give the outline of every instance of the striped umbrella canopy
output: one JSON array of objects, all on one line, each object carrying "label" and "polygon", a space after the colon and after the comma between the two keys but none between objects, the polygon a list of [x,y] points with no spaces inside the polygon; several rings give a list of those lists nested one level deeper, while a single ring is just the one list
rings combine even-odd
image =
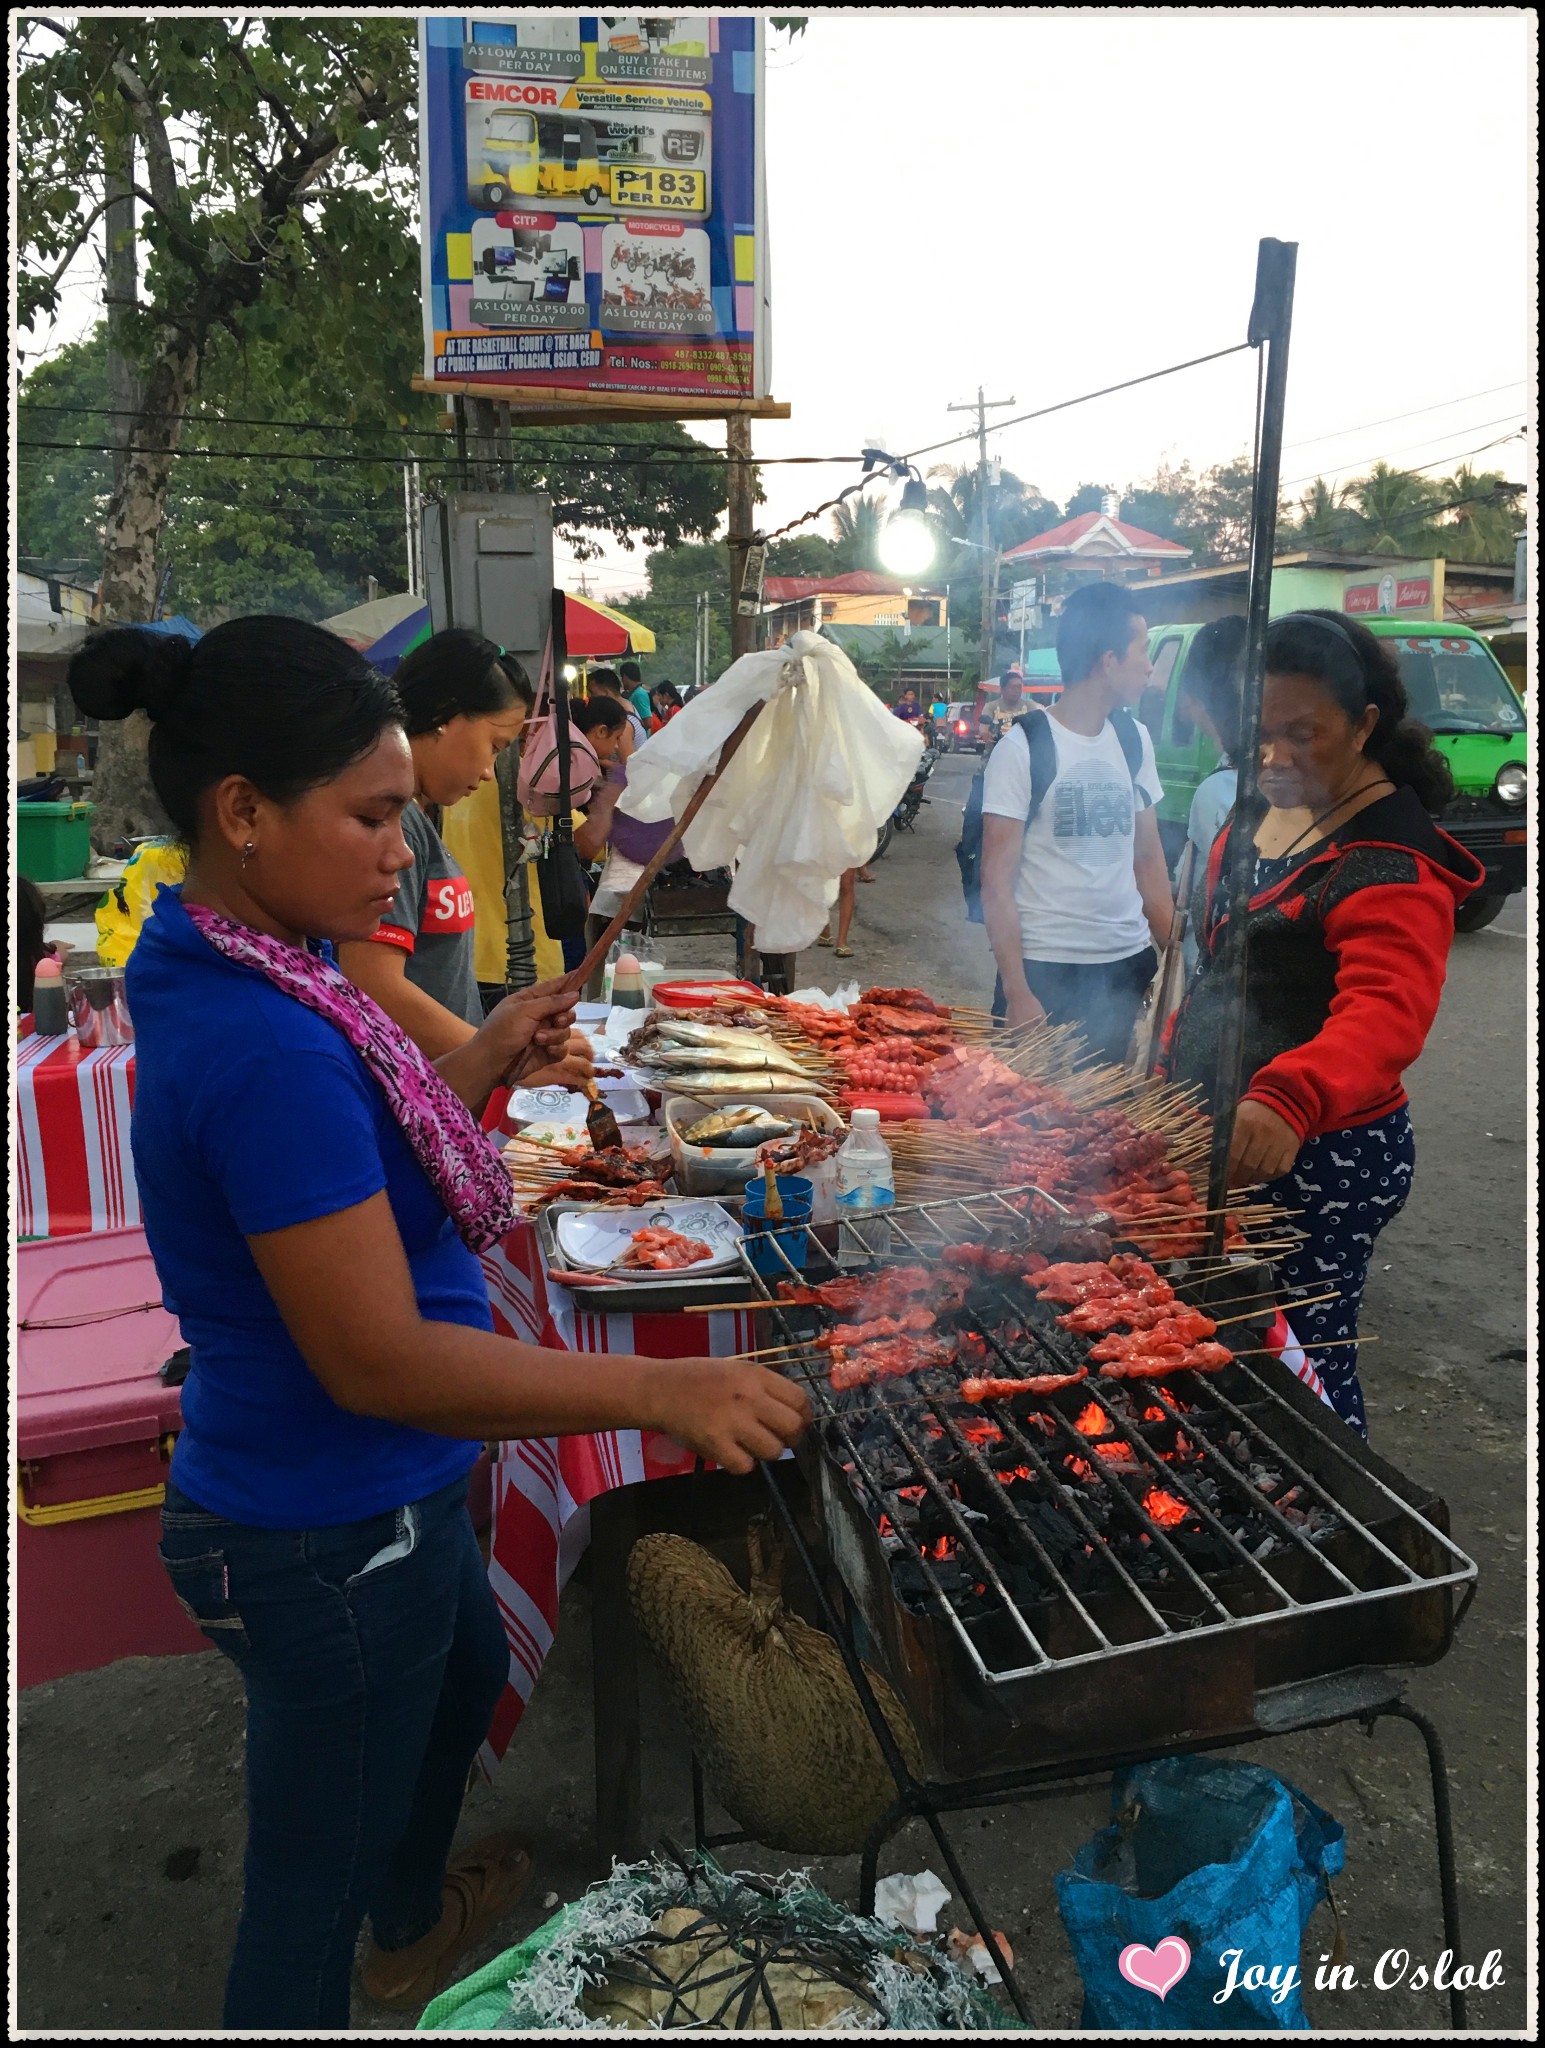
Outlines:
[{"label": "striped umbrella canopy", "polygon": [[[610,607],[571,594],[567,596],[566,611],[568,651],[571,657],[593,660],[655,651],[655,637],[648,628]],[[393,672],[404,657],[430,637],[431,627],[427,603],[402,618],[368,649],[372,664],[387,675]]]}]

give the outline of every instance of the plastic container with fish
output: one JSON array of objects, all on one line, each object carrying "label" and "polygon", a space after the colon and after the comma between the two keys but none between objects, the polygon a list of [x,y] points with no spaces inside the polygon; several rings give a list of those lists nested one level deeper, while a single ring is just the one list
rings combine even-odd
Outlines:
[{"label": "plastic container with fish", "polygon": [[[688,1145],[683,1132],[708,1118],[742,1106],[764,1110],[776,1123],[809,1127],[812,1121],[820,1132],[840,1135],[844,1129],[842,1120],[831,1106],[811,1095],[747,1093],[730,1101],[720,1098],[706,1100],[674,1095],[666,1100],[663,1119],[670,1144],[677,1186],[689,1194],[738,1192],[757,1169],[756,1147]],[[817,1208],[813,1220],[824,1221],[819,1212],[819,1169],[809,1175],[817,1185]]]}]

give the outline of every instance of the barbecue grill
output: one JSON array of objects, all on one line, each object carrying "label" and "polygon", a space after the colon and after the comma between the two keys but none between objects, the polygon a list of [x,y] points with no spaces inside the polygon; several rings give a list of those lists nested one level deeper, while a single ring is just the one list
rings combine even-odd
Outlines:
[{"label": "barbecue grill", "polygon": [[[1447,1939],[1459,1951],[1442,1745],[1384,1667],[1430,1663],[1444,1654],[1476,1588],[1477,1566],[1450,1540],[1446,1504],[1379,1458],[1274,1356],[1239,1358],[1216,1374],[1178,1370],[1154,1381],[1089,1378],[1046,1397],[966,1404],[950,1367],[834,1392],[820,1351],[801,1369],[816,1416],[800,1452],[846,1613],[815,1583],[898,1784],[897,1807],[865,1852],[861,1908],[868,1911],[882,1839],[912,1813],[927,1817],[979,1927],[983,1920],[937,1821],[942,1811],[1010,1798],[1141,1757],[1220,1746],[1344,1718],[1399,1713],[1422,1729],[1432,1767]],[[934,1267],[949,1245],[1025,1243],[1027,1215],[1061,1207],[1035,1188],[894,1208],[869,1224],[883,1260]],[[1076,1340],[1014,1282],[976,1284],[962,1317],[989,1348],[989,1370],[1013,1377],[1076,1371],[1085,1361]],[[928,1758],[929,1784],[911,1779],[863,1679],[860,1655],[877,1664],[907,1703]],[[748,1276],[789,1343],[809,1342],[812,1311],[783,1302],[742,1256]],[[784,1276],[805,1285],[837,1274],[825,1245],[810,1231],[804,1271]],[[1200,1271],[1171,1268],[1177,1291],[1200,1298]],[[801,1554],[816,1573],[777,1489],[773,1497]],[[1208,1312],[1218,1314],[1218,1274],[1209,1268]]]}]

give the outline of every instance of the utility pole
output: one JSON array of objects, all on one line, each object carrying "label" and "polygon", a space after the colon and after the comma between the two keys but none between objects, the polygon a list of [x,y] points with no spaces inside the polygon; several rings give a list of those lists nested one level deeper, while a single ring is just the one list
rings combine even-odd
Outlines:
[{"label": "utility pole", "polygon": [[988,410],[1017,403],[1013,397],[999,401],[985,401],[983,387],[979,386],[975,402],[946,407],[949,412],[975,412],[977,416],[977,433],[979,456],[977,483],[979,522],[979,546],[982,552],[981,663],[980,683],[986,680],[993,656],[996,579],[996,557],[991,541],[986,415]]},{"label": "utility pole", "polygon": [[740,598],[745,579],[748,552],[754,537],[754,487],[750,417],[744,414],[734,414],[726,422],[726,444],[728,455],[728,533],[730,605],[730,641],[732,661],[753,650],[756,640],[756,619],[740,612]]}]

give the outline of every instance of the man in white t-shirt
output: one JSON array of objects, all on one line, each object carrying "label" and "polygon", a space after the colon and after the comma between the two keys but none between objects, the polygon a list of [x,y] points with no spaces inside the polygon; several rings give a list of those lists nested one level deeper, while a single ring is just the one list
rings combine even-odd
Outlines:
[{"label": "man in white t-shirt", "polygon": [[1000,979],[999,1013],[1014,1027],[1046,1021],[1079,1024],[1091,1049],[1112,1062],[1124,1061],[1135,1018],[1173,924],[1173,899],[1154,809],[1162,793],[1149,734],[1130,714],[1148,678],[1147,629],[1134,594],[1117,584],[1099,582],[1072,593],[1059,618],[1057,649],[1064,687],[1032,745],[1022,726],[1007,729],[990,756],[983,783],[982,905]]}]

